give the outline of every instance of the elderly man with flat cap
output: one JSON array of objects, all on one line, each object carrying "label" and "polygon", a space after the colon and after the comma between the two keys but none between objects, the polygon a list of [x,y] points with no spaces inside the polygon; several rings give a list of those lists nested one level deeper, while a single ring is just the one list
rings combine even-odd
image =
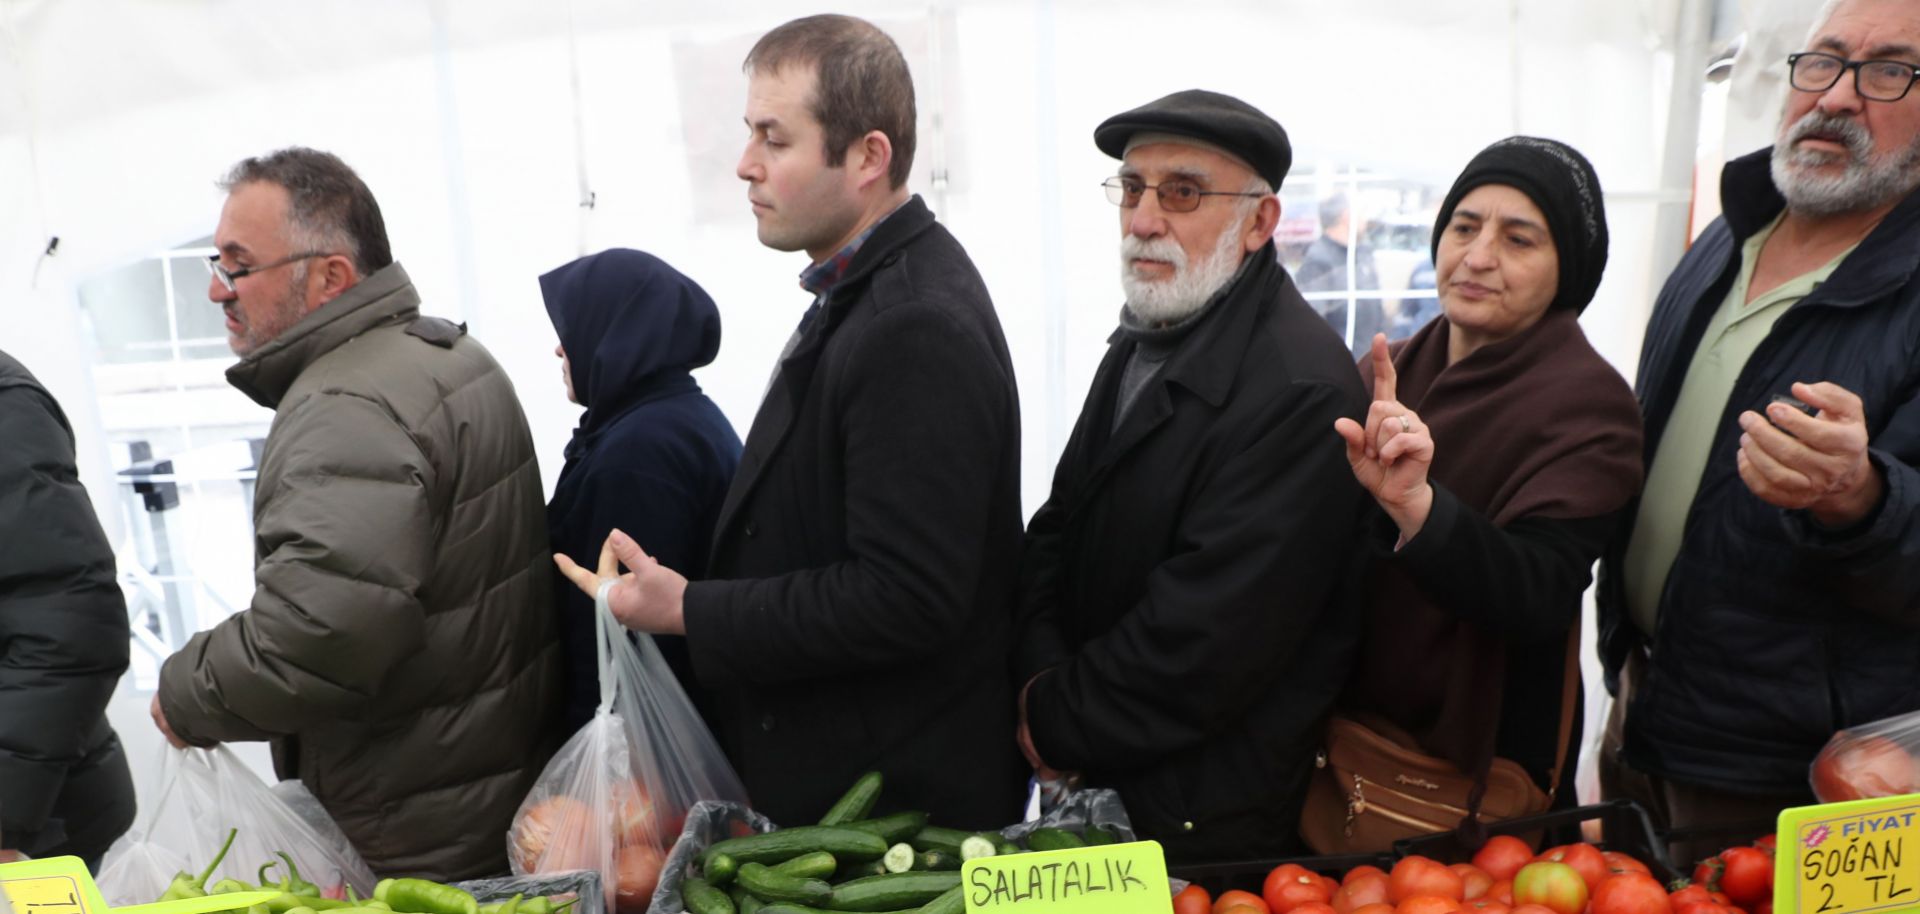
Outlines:
[{"label": "elderly man with flat cap", "polygon": [[1299,849],[1293,832],[1326,714],[1348,671],[1359,627],[1351,602],[1360,496],[1340,445],[1323,433],[1338,417],[1361,417],[1368,399],[1345,345],[1306,303],[1277,259],[1271,236],[1281,213],[1277,191],[1292,160],[1285,131],[1273,119],[1239,99],[1191,89],[1110,118],[1095,129],[1095,145],[1123,163],[1104,186],[1121,219],[1120,271],[1125,303],[1044,505],[1030,523],[1022,571],[1021,746],[1043,780],[1068,771],[1089,783],[1118,788],[1141,835],[1158,840],[1174,862],[1289,855]]}]

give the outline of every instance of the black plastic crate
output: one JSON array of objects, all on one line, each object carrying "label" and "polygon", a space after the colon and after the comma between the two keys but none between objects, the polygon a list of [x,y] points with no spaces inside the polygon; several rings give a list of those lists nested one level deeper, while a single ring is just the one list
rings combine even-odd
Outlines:
[{"label": "black plastic crate", "polygon": [[1267,875],[1276,867],[1290,862],[1311,871],[1336,878],[1359,865],[1372,865],[1388,871],[1396,859],[1389,853],[1299,857],[1169,866],[1169,876],[1200,885],[1216,897],[1225,890],[1240,889],[1260,894]]},{"label": "black plastic crate", "polygon": [[[1632,801],[1617,799],[1602,803],[1483,824],[1487,835],[1514,835],[1538,844],[1536,850],[1581,840],[1580,825],[1597,819],[1601,824],[1603,839],[1599,844],[1602,849],[1625,853],[1646,864],[1656,879],[1668,883],[1682,876],[1668,858],[1665,841],[1657,834],[1644,810]],[[1411,855],[1421,855],[1446,863],[1468,862],[1477,846],[1467,846],[1455,832],[1446,832],[1396,842],[1393,855],[1396,859]]]}]

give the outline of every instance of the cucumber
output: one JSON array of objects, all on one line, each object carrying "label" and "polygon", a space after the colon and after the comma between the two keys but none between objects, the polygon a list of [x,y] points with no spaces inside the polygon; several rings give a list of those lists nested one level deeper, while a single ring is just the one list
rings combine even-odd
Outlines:
[{"label": "cucumber", "polygon": [[1034,851],[1051,851],[1086,847],[1086,842],[1079,837],[1061,829],[1048,827],[1036,829],[1028,835],[1028,847]]},{"label": "cucumber", "polygon": [[928,903],[961,886],[961,875],[957,871],[939,872],[910,872],[871,877],[841,884],[833,888],[828,906],[834,910],[856,912],[883,912],[914,908]]},{"label": "cucumber", "polygon": [[823,904],[831,897],[832,887],[823,880],[790,876],[778,873],[759,863],[742,864],[736,878],[738,883],[750,893],[767,902],[788,902],[813,905]]},{"label": "cucumber", "polygon": [[714,886],[706,880],[698,878],[688,878],[683,882],[681,891],[686,910],[690,914],[736,914],[736,906],[728,894]]},{"label": "cucumber", "polygon": [[917,871],[940,871],[959,870],[963,862],[960,858],[942,851],[932,850],[919,853],[916,857],[912,868]]},{"label": "cucumber", "polygon": [[857,879],[886,874],[889,872],[882,861],[869,861],[865,862],[843,864],[833,875],[833,882],[837,884]]},{"label": "cucumber", "polygon": [[758,914],[837,914],[835,912],[813,907],[795,904],[778,903],[764,906],[759,910]]},{"label": "cucumber", "polygon": [[974,833],[930,825],[922,828],[910,839],[910,843],[918,850],[944,850],[959,857],[962,843]]},{"label": "cucumber", "polygon": [[962,887],[956,887],[920,908],[915,914],[964,914],[965,906],[965,900]]},{"label": "cucumber", "polygon": [[764,907],[764,903],[742,888],[736,885],[730,891],[730,897],[736,908],[737,914],[755,914]]},{"label": "cucumber", "polygon": [[997,842],[996,847],[996,856],[1010,856],[1026,852],[1015,843],[1004,838],[1000,838]]},{"label": "cucumber", "polygon": [[1085,838],[1087,846],[1103,846],[1119,843],[1119,838],[1112,830],[1096,825],[1089,825],[1085,831]]},{"label": "cucumber", "polygon": [[915,852],[911,846],[905,843],[899,843],[890,848],[882,858],[881,863],[888,873],[901,873],[910,871],[913,867]]},{"label": "cucumber", "polygon": [[721,853],[730,856],[743,865],[747,863],[776,864],[813,852],[825,851],[843,862],[849,860],[862,861],[879,859],[890,846],[885,840],[871,833],[841,827],[803,826],[721,841],[709,846],[703,858],[704,866]]},{"label": "cucumber", "polygon": [[706,861],[702,869],[703,878],[713,886],[723,886],[730,882],[736,874],[738,869],[738,861],[731,856],[723,853],[713,855]]},{"label": "cucumber", "polygon": [[770,867],[777,873],[795,877],[825,879],[831,876],[838,868],[839,864],[832,854],[821,851],[803,855]]},{"label": "cucumber", "polygon": [[817,823],[822,826],[837,826],[866,818],[877,800],[882,786],[882,776],[879,771],[865,773],[853,785],[827,812]]},{"label": "cucumber", "polygon": [[906,811],[879,818],[846,823],[844,827],[868,832],[878,835],[890,844],[911,840],[927,824],[928,816],[925,812]]},{"label": "cucumber", "polygon": [[959,856],[963,861],[993,857],[997,855],[997,846],[994,840],[981,835],[974,835],[969,837],[962,842]]}]

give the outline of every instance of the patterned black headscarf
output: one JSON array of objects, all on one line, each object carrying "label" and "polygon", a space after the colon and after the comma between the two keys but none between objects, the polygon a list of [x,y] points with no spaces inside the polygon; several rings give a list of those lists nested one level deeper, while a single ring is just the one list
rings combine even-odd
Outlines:
[{"label": "patterned black headscarf", "polygon": [[1597,291],[1608,257],[1609,237],[1601,189],[1594,169],[1583,155],[1563,142],[1533,137],[1517,136],[1500,140],[1476,155],[1456,180],[1439,210],[1432,238],[1432,252],[1437,265],[1439,241],[1461,199],[1477,187],[1490,184],[1512,186],[1527,196],[1545,215],[1558,257],[1559,280],[1556,295],[1549,308],[1583,311]]}]

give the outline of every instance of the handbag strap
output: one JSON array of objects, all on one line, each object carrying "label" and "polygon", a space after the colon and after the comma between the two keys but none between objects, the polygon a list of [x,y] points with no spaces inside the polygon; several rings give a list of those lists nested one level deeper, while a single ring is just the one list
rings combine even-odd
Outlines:
[{"label": "handbag strap", "polygon": [[1569,743],[1572,733],[1574,713],[1580,690],[1579,648],[1582,630],[1582,620],[1577,614],[1569,636],[1563,675],[1564,680],[1554,763],[1550,771],[1547,793],[1550,807],[1557,794],[1567,760]]}]

